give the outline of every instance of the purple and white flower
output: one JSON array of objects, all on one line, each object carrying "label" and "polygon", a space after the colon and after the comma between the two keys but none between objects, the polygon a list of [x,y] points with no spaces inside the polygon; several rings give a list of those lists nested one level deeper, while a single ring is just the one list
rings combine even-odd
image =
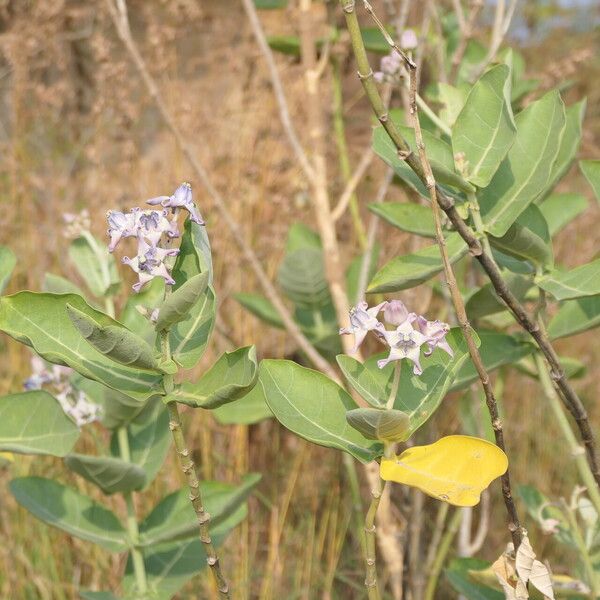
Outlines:
[{"label": "purple and white flower", "polygon": [[364,301],[359,303],[356,307],[352,308],[349,315],[350,327],[342,328],[339,331],[340,335],[346,335],[353,334],[355,338],[355,344],[352,353],[356,352],[366,337],[369,331],[374,331],[382,336],[385,329],[382,323],[378,321],[376,317],[380,311],[388,302],[384,302],[372,308],[368,308],[368,303]]},{"label": "purple and white flower", "polygon": [[130,213],[126,213],[112,210],[107,212],[107,218],[109,226],[108,233],[110,237],[110,242],[108,248],[109,252],[113,252],[120,240],[124,238],[137,236],[138,232],[138,213],[133,209]]},{"label": "purple and white flower", "polygon": [[384,320],[391,325],[399,326],[400,325],[410,318],[412,322],[416,317],[416,313],[410,313],[403,302],[399,300],[393,300],[385,302],[384,313]]},{"label": "purple and white flower", "polygon": [[190,215],[190,219],[201,226],[205,224],[201,216],[194,203],[191,185],[186,181],[177,188],[172,196],[160,196],[147,200],[147,204],[154,205],[161,205],[165,208],[170,208],[175,212],[180,208],[187,210]]},{"label": "purple and white flower", "polygon": [[447,352],[451,357],[455,354],[447,341],[446,336],[450,329],[448,324],[438,320],[432,321],[428,321],[424,316],[418,316],[416,320],[417,327],[421,333],[425,335],[427,339],[428,349],[425,353],[426,357],[430,355],[436,347]]},{"label": "purple and white flower", "polygon": [[390,331],[386,330],[384,334],[385,339],[390,348],[390,352],[387,358],[378,361],[379,368],[383,368],[392,361],[406,359],[410,360],[414,364],[413,371],[415,375],[419,375],[423,372],[420,362],[420,352],[421,346],[429,341],[427,337],[420,332],[414,329],[411,321],[407,319],[394,330]]}]

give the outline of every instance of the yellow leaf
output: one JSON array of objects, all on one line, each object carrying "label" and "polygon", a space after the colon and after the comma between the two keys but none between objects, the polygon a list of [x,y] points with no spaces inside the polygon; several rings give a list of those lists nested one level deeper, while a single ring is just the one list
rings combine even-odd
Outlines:
[{"label": "yellow leaf", "polygon": [[478,438],[460,435],[443,437],[432,445],[414,447],[391,459],[382,459],[380,471],[382,479],[412,486],[435,498],[457,506],[475,506],[480,500],[480,494],[493,480],[505,473],[508,467],[508,458],[496,445]]},{"label": "yellow leaf", "polygon": [[4,461],[12,462],[14,461],[14,457],[12,453],[6,452],[0,452],[0,464]]}]

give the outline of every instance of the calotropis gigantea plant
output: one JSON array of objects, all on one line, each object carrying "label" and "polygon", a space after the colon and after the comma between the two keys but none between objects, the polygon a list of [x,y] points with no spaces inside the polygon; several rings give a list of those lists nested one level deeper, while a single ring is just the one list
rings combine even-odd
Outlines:
[{"label": "calotropis gigantea plant", "polygon": [[[119,597],[134,599],[169,599],[196,573],[208,564],[214,575],[218,596],[229,597],[229,587],[215,550],[231,529],[246,517],[245,501],[260,477],[250,473],[239,486],[210,481],[199,482],[190,448],[186,445],[177,404],[212,410],[245,395],[254,387],[259,370],[253,345],[224,354],[196,381],[180,381],[179,370],[195,367],[209,342],[216,314],[210,245],[189,184],[183,184],[171,195],[149,200],[150,208],[108,212],[108,248],[89,232],[89,215],[67,215],[65,233],[73,238],[68,254],[93,297],[89,300],[75,284],[57,275],[47,274],[43,292],[24,291],[0,298],[0,330],[33,349],[32,372],[22,391],[0,398],[0,451],[61,457],[68,469],[99,488],[104,495],[123,495],[126,514],[123,519],[94,499],[54,479],[27,476],[12,480],[9,487],[16,500],[37,518],[69,534],[94,543],[108,551],[129,554]],[[136,513],[135,496],[151,485],[166,457],[172,441],[187,485],[163,498],[142,520]],[[128,243],[130,237],[136,256],[122,259],[139,277],[116,320],[114,299],[121,282],[112,252]],[[2,288],[6,285],[16,260],[11,252],[2,248]],[[111,592],[81,591],[82,598],[114,598]],[[92,437],[84,432],[91,427],[100,428]],[[85,451],[76,451],[80,439]],[[105,312],[96,307],[103,302]]]}]

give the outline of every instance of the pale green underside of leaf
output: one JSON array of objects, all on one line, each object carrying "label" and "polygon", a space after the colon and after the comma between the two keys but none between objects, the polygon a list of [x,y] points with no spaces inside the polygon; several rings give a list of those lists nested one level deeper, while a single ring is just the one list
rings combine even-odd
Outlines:
[{"label": "pale green underside of leaf", "polygon": [[254,424],[269,418],[273,418],[273,415],[266,402],[261,385],[255,385],[248,393],[239,399],[233,402],[225,404],[213,410],[212,414],[218,422],[224,425],[238,424],[239,425],[247,425]]},{"label": "pale green underside of leaf", "polygon": [[345,412],[356,407],[351,397],[340,387],[321,373],[302,367],[291,361],[283,360],[262,360],[260,370],[259,381],[268,404],[275,417],[288,429],[311,442],[321,445],[346,451],[362,462],[368,462],[381,454],[382,446],[366,439],[346,422]]},{"label": "pale green underside of leaf", "polygon": [[467,163],[467,179],[473,184],[483,188],[487,186],[514,141],[516,130],[510,102],[511,72],[509,66],[501,64],[491,69],[478,80],[471,90],[464,106],[452,128],[452,142],[454,154],[464,153]]},{"label": "pale green underside of leaf", "polygon": [[0,298],[0,329],[17,340],[35,349],[38,354],[50,362],[71,367],[84,376],[98,381],[137,399],[146,399],[152,395],[161,392],[161,377],[119,364],[109,359],[96,350],[82,337],[71,322],[67,314],[66,305],[70,304],[103,325],[119,325],[116,321],[89,306],[81,297],[73,294],[56,295],[45,293],[36,293],[27,291]]},{"label": "pale green underside of leaf", "polygon": [[564,228],[578,216],[587,209],[588,201],[582,194],[562,193],[560,194],[553,194],[549,196],[541,203],[538,206],[548,225],[550,235],[553,236]]},{"label": "pale green underside of leaf", "polygon": [[567,271],[553,271],[546,275],[536,279],[536,284],[543,289],[554,296],[558,300],[566,300],[590,296],[594,296],[600,294],[600,258],[594,261]]},{"label": "pale green underside of leaf", "polygon": [[592,188],[597,199],[600,203],[600,160],[583,160],[579,162],[580,168],[585,177]]},{"label": "pale green underside of leaf", "polygon": [[368,205],[369,210],[381,217],[388,223],[404,231],[425,237],[431,238],[435,238],[435,227],[432,212],[430,207],[408,202],[387,202],[383,203],[373,204]]},{"label": "pale green underside of leaf", "polygon": [[548,334],[553,339],[570,336],[600,326],[600,296],[593,296],[569,301],[562,303],[558,312],[551,320],[548,326]]},{"label": "pale green underside of leaf", "polygon": [[8,247],[0,246],[0,294],[4,291],[9,281],[16,264],[16,257],[12,251]]},{"label": "pale green underside of leaf", "polygon": [[39,477],[24,477],[11,480],[9,485],[11,492],[17,501],[39,519],[74,536],[97,544],[111,552],[121,552],[127,549],[127,533],[115,515],[110,511],[86,496],[72,489],[52,480]]},{"label": "pale green underside of leaf", "polygon": [[[369,284],[367,292],[372,293],[394,292],[414,287],[432,278],[443,270],[443,266],[438,245],[436,244],[422,249],[414,253],[394,258],[378,271]],[[468,248],[458,233],[452,233],[447,237],[446,242],[448,254],[451,263],[455,263],[467,253]]]},{"label": "pale green underside of leaf", "polygon": [[565,109],[558,92],[552,91],[533,103],[515,117],[517,132],[514,143],[489,184],[480,194],[480,204],[486,231],[497,237],[501,237],[529,204],[535,200],[547,185],[558,153],[565,124]]},{"label": "pale green underside of leaf", "polygon": [[71,451],[79,436],[79,429],[71,419],[65,414],[57,400],[46,391],[37,390],[8,395],[0,398],[0,451],[28,454],[44,454],[62,457]]}]

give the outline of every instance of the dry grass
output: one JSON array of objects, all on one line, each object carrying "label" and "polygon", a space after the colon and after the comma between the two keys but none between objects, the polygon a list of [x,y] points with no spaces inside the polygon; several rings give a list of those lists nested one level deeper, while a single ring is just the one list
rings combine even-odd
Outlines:
[{"label": "dry grass", "polygon": [[[20,260],[9,290],[39,289],[45,271],[74,276],[65,257],[68,242],[60,235],[62,213],[88,207],[96,235],[104,235],[104,212],[109,208],[129,206],[171,190],[189,175],[188,167],[164,128],[115,37],[102,2],[0,2],[0,63],[1,243],[12,247]],[[130,1],[133,29],[169,103],[271,276],[276,272],[290,222],[312,222],[304,180],[283,137],[265,70],[237,2]],[[217,426],[207,412],[187,412],[188,432],[204,477],[235,481],[248,470],[264,473],[257,496],[250,500],[250,518],[233,533],[222,554],[239,598],[363,598],[363,575],[356,537],[350,532],[351,503],[339,454],[303,443],[270,421],[250,428]],[[6,487],[12,477],[30,474],[52,475],[94,496],[95,491],[64,469],[59,460],[20,458],[0,476],[0,598],[64,600],[77,598],[76,588],[117,589],[123,560],[38,523],[15,504]],[[504,386],[505,428],[515,481],[535,484],[549,493],[568,494],[576,480],[568,458],[556,442],[558,435],[536,385],[511,371]],[[262,356],[281,356],[294,350],[284,333],[267,328],[240,308],[231,297],[233,292],[255,290],[255,282],[198,186],[195,195],[208,224],[213,246],[223,327],[237,345],[256,343]],[[598,248],[599,205],[593,201],[588,212],[562,232],[555,250],[567,266],[591,259]],[[582,156],[600,155],[600,91],[587,88],[597,78],[600,65],[590,60],[570,70],[577,83],[567,98],[590,97]],[[600,349],[592,332],[560,344],[563,354],[576,356],[588,365],[588,375],[577,384],[596,424]],[[349,67],[346,86],[348,135],[354,160],[370,141],[366,103],[354,100],[359,88]],[[0,392],[18,390],[28,370],[29,352],[3,337]],[[280,59],[282,74],[294,118],[302,136],[303,110],[300,68],[293,60]],[[160,496],[183,484],[171,456],[147,495],[138,497],[140,514],[146,513]],[[494,485],[493,526],[481,556],[496,557],[506,540],[499,488]],[[461,429],[456,399],[450,397],[422,438]],[[550,86],[557,83],[557,69],[546,69],[550,57],[563,58],[564,48],[551,43],[540,53],[531,51],[531,72],[545,72]],[[200,574],[180,598],[212,598],[211,580]],[[553,557],[556,572],[570,561],[534,533],[540,553]],[[382,170],[376,163],[360,190],[363,202],[369,201]],[[266,28],[279,33],[291,26],[292,20],[266,14]],[[350,261],[356,248],[349,222],[340,229]],[[591,196],[578,173],[561,186]],[[408,240],[396,233],[386,249],[390,254],[406,246]],[[223,350],[227,341],[217,336],[206,362]],[[579,47],[599,49],[597,38],[579,41]],[[434,515],[435,503],[426,499],[425,510]],[[331,143],[331,172],[336,173],[334,148]],[[341,183],[332,176],[331,189],[340,191]],[[125,513],[117,499],[111,499],[115,511]],[[395,490],[398,507],[408,500]]]}]

